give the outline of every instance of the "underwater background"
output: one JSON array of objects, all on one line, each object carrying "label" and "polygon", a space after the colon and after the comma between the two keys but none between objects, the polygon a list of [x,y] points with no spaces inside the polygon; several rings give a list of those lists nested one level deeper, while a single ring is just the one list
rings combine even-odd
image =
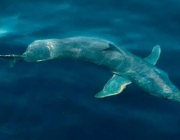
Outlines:
[{"label": "underwater background", "polygon": [[[180,140],[180,103],[162,99],[151,95],[138,87],[134,84],[129,85],[120,95],[110,97],[102,99],[97,99],[93,96],[100,91],[104,85],[111,77],[112,73],[107,70],[97,66],[78,61],[66,60],[55,60],[38,63],[32,63],[22,62],[18,63],[12,68],[9,67],[9,61],[1,59],[0,62],[0,140],[104,140]],[[103,38],[114,42],[126,48],[133,53],[143,58],[147,57],[155,45],[160,45],[162,49],[162,53],[157,65],[157,67],[167,72],[170,78],[175,85],[180,88],[180,0],[158,0],[154,1],[148,0],[128,0],[124,1],[120,0],[44,0],[1,0],[0,5],[0,54],[22,54],[26,49],[29,44],[35,40],[54,38],[61,38],[77,36],[87,36]]]}]

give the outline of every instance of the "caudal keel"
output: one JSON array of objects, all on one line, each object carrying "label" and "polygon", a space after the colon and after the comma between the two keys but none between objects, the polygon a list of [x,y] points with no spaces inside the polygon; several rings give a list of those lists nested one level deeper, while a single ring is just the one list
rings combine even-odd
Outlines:
[{"label": "caudal keel", "polygon": [[172,83],[168,76],[164,71],[160,70],[152,65],[148,65],[140,70],[142,71],[140,72],[135,74],[130,74],[131,80],[134,82],[143,89],[151,94],[155,96],[161,97],[161,98],[173,100],[180,101],[180,92],[176,86],[172,84]]}]

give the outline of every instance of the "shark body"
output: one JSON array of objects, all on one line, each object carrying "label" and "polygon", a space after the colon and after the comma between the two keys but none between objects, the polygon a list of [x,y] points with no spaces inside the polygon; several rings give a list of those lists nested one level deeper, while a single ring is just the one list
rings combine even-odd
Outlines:
[{"label": "shark body", "polygon": [[[96,98],[101,98],[119,94],[124,90],[127,85],[134,83],[144,90],[155,96],[161,97],[166,99],[170,99],[180,101],[180,92],[176,86],[172,84],[167,74],[163,71],[159,69],[155,66],[156,63],[159,58],[161,51],[160,46],[155,46],[152,51],[152,52],[148,57],[144,59],[137,56],[131,53],[124,48],[120,47],[117,45],[109,41],[97,38],[85,37],[71,37],[73,38],[57,39],[37,40],[30,44],[27,49],[22,55],[22,59],[28,62],[36,62],[45,61],[53,59],[60,59],[67,58],[89,62],[104,67],[109,70],[114,74],[112,78],[107,82],[102,91],[95,95]],[[3,57],[2,54],[0,57]]]}]

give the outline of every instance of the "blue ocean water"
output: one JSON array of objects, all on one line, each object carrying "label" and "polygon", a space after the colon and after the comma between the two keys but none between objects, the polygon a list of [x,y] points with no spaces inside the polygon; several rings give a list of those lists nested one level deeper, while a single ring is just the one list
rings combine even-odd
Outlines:
[{"label": "blue ocean water", "polygon": [[[13,68],[9,68],[9,61],[0,59],[0,140],[101,140],[180,140],[180,103],[161,99],[153,96],[143,91],[134,84],[130,85],[119,95],[101,99],[94,98],[95,94],[100,91],[112,75],[109,71],[98,66],[77,61],[65,60],[55,60],[38,63],[29,63],[25,62],[17,63]],[[143,58],[149,55],[153,46],[159,44],[162,49],[162,54],[156,66],[167,72],[170,78],[176,86],[180,88],[180,74],[179,76],[180,66],[179,62],[180,56],[180,3],[178,0],[164,1],[159,0],[153,1],[147,0],[143,1],[135,0],[128,0],[126,1],[116,0],[45,0],[41,1],[33,0],[2,0],[0,6],[0,54],[22,54],[30,43],[35,40],[54,38],[62,38],[76,36],[90,36],[102,38],[113,41],[120,45],[125,47],[130,51]]]}]

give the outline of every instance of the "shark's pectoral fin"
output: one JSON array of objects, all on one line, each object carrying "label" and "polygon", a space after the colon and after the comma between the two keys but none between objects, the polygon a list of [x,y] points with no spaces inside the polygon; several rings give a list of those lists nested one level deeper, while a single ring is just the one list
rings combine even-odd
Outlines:
[{"label": "shark's pectoral fin", "polygon": [[95,95],[96,98],[102,98],[110,96],[116,95],[120,93],[125,89],[127,85],[131,84],[131,81],[127,79],[120,76],[114,74],[112,78],[107,82],[102,91]]},{"label": "shark's pectoral fin", "polygon": [[156,64],[160,56],[161,50],[161,49],[159,45],[157,45],[152,49],[152,53],[146,58],[144,60],[154,65]]}]

